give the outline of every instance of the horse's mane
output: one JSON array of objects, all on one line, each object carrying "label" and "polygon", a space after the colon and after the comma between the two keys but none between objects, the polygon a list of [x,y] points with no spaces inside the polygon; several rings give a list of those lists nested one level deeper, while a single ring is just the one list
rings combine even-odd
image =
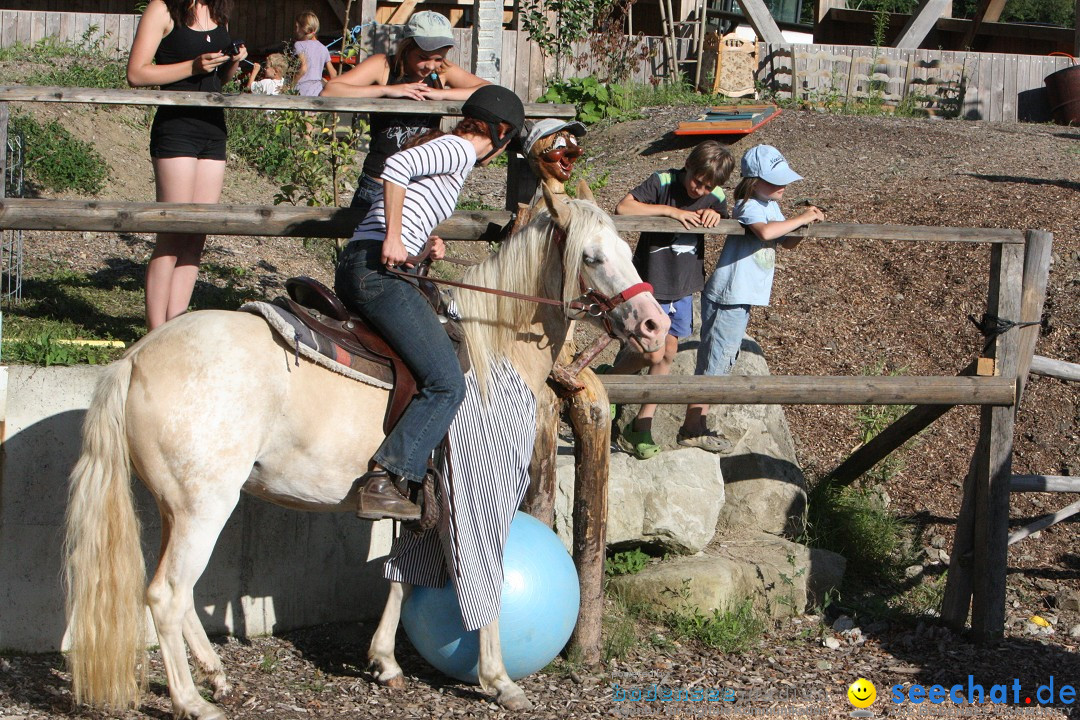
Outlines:
[{"label": "horse's mane", "polygon": [[[577,280],[580,271],[585,243],[606,228],[616,232],[610,217],[592,202],[572,200],[568,202],[571,209],[561,261],[562,273],[545,272],[548,263],[558,251],[554,241],[556,226],[547,210],[543,210],[526,226],[503,243],[498,251],[483,262],[468,269],[463,278],[464,283],[557,299],[567,304],[581,295]],[[533,303],[476,291],[458,290],[456,297],[468,342],[470,359],[481,388],[486,388],[490,366],[508,356],[518,332],[528,327],[535,317],[537,306]]]}]

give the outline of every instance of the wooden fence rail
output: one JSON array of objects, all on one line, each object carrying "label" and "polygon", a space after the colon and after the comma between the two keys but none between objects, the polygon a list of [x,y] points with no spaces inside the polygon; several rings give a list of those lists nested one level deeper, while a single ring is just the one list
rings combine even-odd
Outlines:
[{"label": "wooden fence rail", "polygon": [[[350,236],[362,217],[349,208],[320,208],[279,205],[270,206],[27,199],[7,199],[0,202],[0,229],[120,232],[177,232],[225,235],[340,238]],[[844,239],[859,238],[894,241],[1017,244],[1025,242],[1022,231],[987,228],[946,228],[917,226],[823,223],[790,234],[819,239]],[[512,217],[509,211],[458,211],[435,230],[446,240],[493,240]],[[737,221],[722,221],[716,228],[686,228],[671,218],[614,216],[614,224],[620,232],[680,232],[709,235],[740,236],[747,232]]]}]

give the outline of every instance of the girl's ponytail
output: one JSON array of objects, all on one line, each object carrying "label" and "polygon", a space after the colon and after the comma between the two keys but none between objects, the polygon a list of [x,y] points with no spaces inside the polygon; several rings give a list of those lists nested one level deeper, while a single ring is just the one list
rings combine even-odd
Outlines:
[{"label": "girl's ponytail", "polygon": [[734,192],[734,200],[735,204],[754,198],[759,178],[755,177],[742,177]]}]

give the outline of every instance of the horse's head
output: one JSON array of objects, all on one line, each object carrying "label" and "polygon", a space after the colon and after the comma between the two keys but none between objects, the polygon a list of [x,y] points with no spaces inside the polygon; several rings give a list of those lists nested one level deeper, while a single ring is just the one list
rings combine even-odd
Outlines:
[{"label": "horse's head", "polygon": [[573,318],[600,322],[609,333],[629,341],[643,351],[652,352],[662,348],[671,322],[653,296],[651,286],[643,282],[633,264],[631,250],[618,233],[610,216],[597,206],[587,185],[582,181],[578,189],[579,200],[569,200],[553,194],[544,186],[544,198],[552,219],[563,237],[563,299]]}]

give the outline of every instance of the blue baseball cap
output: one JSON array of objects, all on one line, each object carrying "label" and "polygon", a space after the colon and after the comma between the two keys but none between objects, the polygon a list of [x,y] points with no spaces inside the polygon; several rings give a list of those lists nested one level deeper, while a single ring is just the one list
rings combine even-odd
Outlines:
[{"label": "blue baseball cap", "polygon": [[750,149],[743,155],[740,166],[740,172],[743,177],[754,177],[759,178],[773,185],[784,186],[804,178],[792,170],[780,152],[774,147],[767,145],[759,145]]}]

